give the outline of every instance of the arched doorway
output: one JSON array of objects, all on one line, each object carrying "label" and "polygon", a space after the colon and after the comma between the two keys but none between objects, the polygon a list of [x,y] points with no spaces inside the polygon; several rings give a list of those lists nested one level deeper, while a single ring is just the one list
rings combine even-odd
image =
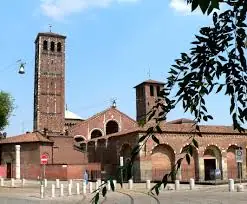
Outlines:
[{"label": "arched doorway", "polygon": [[[191,177],[192,178],[195,178],[193,179],[198,180],[199,178],[198,165],[199,167],[198,154],[197,149],[194,147],[192,147],[192,157],[190,157],[190,164],[187,163],[186,159],[183,159],[182,163],[181,164],[181,180],[184,181],[189,181]],[[182,150],[182,152],[185,151],[188,146],[185,146]]]},{"label": "arched doorway", "polygon": [[111,121],[107,122],[106,127],[106,135],[115,133],[119,131],[119,127],[117,122],[113,120],[109,120]]},{"label": "arched doorway", "polygon": [[97,138],[102,136],[102,132],[98,129],[96,129],[92,131],[91,134],[91,139]]},{"label": "arched doorway", "polygon": [[129,144],[125,144],[123,145],[122,146],[120,152],[120,156],[124,157],[123,158],[124,166],[126,167],[123,172],[123,177],[124,181],[128,181],[129,178],[130,180],[131,174],[132,176],[134,172],[132,172],[132,168],[129,166],[127,165],[130,165],[131,157],[131,153],[132,149],[130,145]]},{"label": "arched doorway", "polygon": [[227,152],[227,172],[228,178],[234,179],[239,178],[240,178],[241,166],[240,167],[236,161],[236,153],[235,153],[237,149],[241,149],[239,147],[235,145],[232,145],[228,147]]},{"label": "arched doorway", "polygon": [[215,178],[215,169],[220,170],[221,176],[222,179],[222,157],[220,149],[217,146],[213,145],[209,145],[204,152],[204,170],[205,180],[214,180]]},{"label": "arched doorway", "polygon": [[165,174],[170,173],[174,165],[175,161],[175,154],[173,148],[168,145],[164,144],[156,146],[154,149],[153,149],[151,157],[152,165],[152,180],[155,181],[160,181],[163,177]]}]

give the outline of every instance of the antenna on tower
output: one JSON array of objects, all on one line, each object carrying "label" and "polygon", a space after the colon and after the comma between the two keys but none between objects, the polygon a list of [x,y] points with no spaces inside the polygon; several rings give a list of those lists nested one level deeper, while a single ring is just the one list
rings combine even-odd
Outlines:
[{"label": "antenna on tower", "polygon": [[151,79],[151,74],[150,67],[148,67],[148,71],[147,75],[148,73],[148,78]]},{"label": "antenna on tower", "polygon": [[51,32],[52,26],[53,25],[49,24],[49,32]]}]

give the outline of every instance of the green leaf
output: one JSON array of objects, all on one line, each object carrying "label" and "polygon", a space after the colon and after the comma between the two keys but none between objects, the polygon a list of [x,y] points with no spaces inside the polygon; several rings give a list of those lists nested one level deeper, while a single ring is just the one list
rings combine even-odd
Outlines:
[{"label": "green leaf", "polygon": [[153,141],[159,145],[160,143],[158,138],[154,135],[152,135],[152,137]]},{"label": "green leaf", "polygon": [[211,115],[207,115],[207,118],[211,119],[212,121],[213,119],[213,117]]},{"label": "green leaf", "polygon": [[112,192],[113,191],[115,191],[115,187],[112,179],[110,179],[110,184]]},{"label": "green leaf", "polygon": [[220,84],[216,92],[217,93],[221,91],[224,85],[222,84]]},{"label": "green leaf", "polygon": [[142,136],[141,139],[140,137],[138,142],[140,143],[145,140],[145,138],[148,136],[146,135]]},{"label": "green leaf", "polygon": [[186,154],[186,160],[189,165],[190,165],[190,158],[189,154]]},{"label": "green leaf", "polygon": [[159,125],[157,125],[156,128],[157,132],[161,134],[162,132],[162,131]]},{"label": "green leaf", "polygon": [[102,190],[102,194],[104,198],[107,192],[107,189],[105,185]]},{"label": "green leaf", "polygon": [[210,0],[200,0],[199,3],[199,5],[203,13],[204,14],[207,10],[210,4]]},{"label": "green leaf", "polygon": [[100,192],[96,193],[94,200],[94,204],[98,204],[99,200],[99,193]]},{"label": "green leaf", "polygon": [[199,0],[193,0],[192,3],[192,12],[197,8],[199,4]]},{"label": "green leaf", "polygon": [[159,186],[156,186],[155,189],[156,194],[158,197],[159,193]]},{"label": "green leaf", "polygon": [[192,141],[192,142],[195,147],[198,148],[198,143],[195,139],[194,137]]}]

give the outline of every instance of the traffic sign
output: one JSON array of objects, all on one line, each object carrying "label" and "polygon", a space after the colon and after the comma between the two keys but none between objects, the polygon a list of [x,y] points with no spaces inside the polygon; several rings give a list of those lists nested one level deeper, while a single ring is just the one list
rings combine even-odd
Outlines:
[{"label": "traffic sign", "polygon": [[242,163],[243,161],[243,150],[239,149],[238,148],[235,152],[236,156],[236,162],[238,163]]},{"label": "traffic sign", "polygon": [[41,157],[41,164],[45,165],[46,163],[47,165],[48,159],[48,155],[46,154],[42,154]]}]

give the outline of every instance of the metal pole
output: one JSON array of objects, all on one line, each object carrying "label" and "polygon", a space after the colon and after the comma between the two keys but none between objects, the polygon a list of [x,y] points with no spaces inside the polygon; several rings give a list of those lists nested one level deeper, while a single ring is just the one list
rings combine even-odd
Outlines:
[{"label": "metal pole", "polygon": [[239,167],[240,175],[240,185],[241,183],[242,171],[242,163],[239,163]]}]

